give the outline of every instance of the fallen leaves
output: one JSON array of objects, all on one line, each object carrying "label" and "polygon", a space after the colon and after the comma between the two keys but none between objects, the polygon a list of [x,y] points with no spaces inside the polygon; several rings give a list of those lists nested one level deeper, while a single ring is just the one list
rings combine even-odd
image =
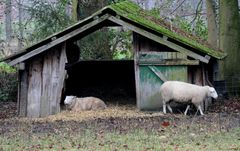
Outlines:
[{"label": "fallen leaves", "polygon": [[240,112],[240,98],[231,98],[227,100],[222,100],[214,102],[214,103],[209,109],[209,111],[214,112],[220,113],[224,112],[229,113],[235,113],[239,114]]},{"label": "fallen leaves", "polygon": [[163,121],[161,124],[161,126],[166,128],[166,127],[170,126],[170,122],[166,121]]},{"label": "fallen leaves", "polygon": [[2,119],[14,117],[17,115],[17,109],[16,105],[17,106],[16,102],[0,102],[0,119]]}]

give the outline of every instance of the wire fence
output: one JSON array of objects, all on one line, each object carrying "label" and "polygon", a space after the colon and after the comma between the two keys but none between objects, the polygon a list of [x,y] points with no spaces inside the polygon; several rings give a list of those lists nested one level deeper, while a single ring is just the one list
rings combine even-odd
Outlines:
[{"label": "wire fence", "polygon": [[234,96],[239,97],[240,95],[240,73],[239,75],[231,76],[224,76],[223,80],[215,80],[213,83],[213,85],[216,90],[219,94],[221,96]]}]

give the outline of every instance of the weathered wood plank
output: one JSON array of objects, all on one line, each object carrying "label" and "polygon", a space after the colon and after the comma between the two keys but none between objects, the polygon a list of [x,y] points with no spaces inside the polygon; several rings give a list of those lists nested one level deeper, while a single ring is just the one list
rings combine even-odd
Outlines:
[{"label": "weathered wood plank", "polygon": [[76,36],[82,32],[87,30],[100,23],[107,19],[110,16],[107,14],[93,21],[88,24],[84,25],[84,26],[73,31],[51,42],[36,49],[20,57],[15,59],[8,63],[8,64],[12,66],[20,62],[22,62],[30,58],[47,50],[73,37]]},{"label": "weathered wood plank", "polygon": [[44,117],[48,115],[50,115],[50,103],[49,99],[51,94],[51,81],[52,65],[52,60],[53,52],[51,51],[44,56],[43,62],[42,79],[42,87],[41,102],[41,106],[40,117]]},{"label": "weathered wood plank", "polygon": [[57,105],[56,103],[57,108],[57,112],[60,112],[60,106],[61,98],[63,94],[62,93],[63,91],[61,90],[63,90],[65,78],[67,73],[65,69],[65,64],[67,63],[66,48],[66,43],[63,43],[61,49],[59,64],[59,72],[58,74],[60,75],[58,84],[57,95],[57,99],[56,101]]},{"label": "weathered wood plank", "polygon": [[133,41],[134,57],[134,63],[135,73],[135,77],[136,93],[136,103],[138,108],[140,108],[141,104],[140,91],[140,76],[139,67],[137,62],[138,62],[140,48],[139,45],[139,35],[133,32]]},{"label": "weathered wood plank", "polygon": [[65,50],[65,43],[63,44],[55,47],[41,58],[34,60],[30,66],[29,71],[30,71],[29,78],[29,83],[28,87],[27,87],[29,91],[27,95],[28,104],[27,109],[27,117],[43,117],[60,112],[60,102],[64,80],[65,74],[65,64],[67,60]]},{"label": "weathered wood plank", "polygon": [[138,64],[141,65],[157,65],[170,66],[175,65],[173,66],[184,65],[199,65],[199,60],[194,60],[180,59],[176,59],[160,60],[152,60],[146,59],[142,59],[138,61]]},{"label": "weathered wood plank", "polygon": [[51,92],[49,99],[50,105],[50,114],[55,114],[59,112],[60,112],[60,103],[62,92],[62,90],[64,82],[64,78],[66,73],[65,68],[65,64],[67,61],[67,59],[65,51],[66,46],[64,42],[63,44],[59,46],[54,48],[54,53],[52,57],[51,83],[51,86],[49,91]]},{"label": "weathered wood plank", "polygon": [[157,75],[158,78],[164,82],[168,81],[166,77],[160,72],[157,71],[154,67],[155,66],[148,66],[149,69],[156,75]]},{"label": "weathered wood plank", "polygon": [[51,48],[53,49],[52,62],[51,67],[52,65],[51,69],[52,67],[51,74],[51,86],[49,90],[51,94],[50,95],[49,100],[48,100],[50,104],[50,113],[51,115],[57,113],[57,105],[56,107],[57,97],[58,79],[60,75],[58,75],[59,61],[60,55],[59,57],[60,52],[60,48],[59,46],[57,47]]},{"label": "weathered wood plank", "polygon": [[195,71],[194,72],[194,84],[201,85],[202,87],[203,83],[203,80],[201,67],[197,66]]},{"label": "weathered wood plank", "polygon": [[18,96],[18,116],[22,117],[26,117],[27,115],[27,102],[28,86],[28,70],[19,70],[18,75],[19,75]]},{"label": "weathered wood plank", "polygon": [[148,58],[153,59],[151,58],[160,60],[167,59],[187,59],[187,56],[179,52],[144,52],[140,51],[139,54],[140,58],[138,59],[143,59]]},{"label": "weathered wood plank", "polygon": [[162,44],[169,47],[170,48],[174,50],[185,54],[193,58],[201,61],[205,63],[207,63],[209,62],[208,58],[206,58],[185,48],[178,45],[162,38],[144,30],[124,21],[112,16],[111,16],[107,19],[128,28],[129,29],[135,32],[152,40]]},{"label": "weathered wood plank", "polygon": [[27,101],[28,99],[27,110],[27,117],[39,117],[40,115],[40,104],[41,100],[42,82],[41,78],[42,72],[42,58],[37,58],[31,62],[29,69],[29,77],[28,90],[28,94]]}]

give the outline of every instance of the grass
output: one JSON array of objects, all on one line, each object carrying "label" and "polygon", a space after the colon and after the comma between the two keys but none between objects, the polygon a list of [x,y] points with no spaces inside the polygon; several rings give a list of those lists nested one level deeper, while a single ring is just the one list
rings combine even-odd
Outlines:
[{"label": "grass", "polygon": [[240,128],[235,128],[228,132],[214,132],[210,133],[202,132],[193,133],[185,128],[176,128],[170,127],[160,130],[162,131],[152,130],[137,129],[131,132],[126,133],[114,132],[110,132],[102,131],[96,132],[92,129],[84,130],[86,131],[77,134],[64,132],[60,134],[52,133],[37,133],[30,135],[18,134],[10,136],[0,136],[0,150],[12,151],[13,150],[92,150],[104,151],[123,150],[139,151],[150,150],[212,150],[210,151],[219,150],[240,150]]},{"label": "grass", "polygon": [[56,115],[38,119],[20,118],[8,118],[0,120],[0,151],[29,150],[58,150],[109,151],[123,151],[127,150],[132,151],[153,151],[172,150],[177,151],[208,150],[212,151],[219,150],[227,150],[240,151],[240,118],[239,114],[208,113],[204,116],[185,116],[181,114],[170,114],[164,115],[159,112],[144,112],[138,111],[134,106],[109,106],[109,108],[101,112],[89,111],[75,113],[67,111],[63,111]]}]

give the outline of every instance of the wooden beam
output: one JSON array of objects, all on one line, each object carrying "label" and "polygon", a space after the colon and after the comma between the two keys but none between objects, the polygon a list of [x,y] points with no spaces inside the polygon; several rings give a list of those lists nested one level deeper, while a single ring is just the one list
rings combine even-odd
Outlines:
[{"label": "wooden beam", "polygon": [[168,81],[166,77],[160,72],[157,71],[154,67],[155,66],[148,66],[149,69],[156,75],[157,75],[158,78],[164,82]]},{"label": "wooden beam", "polygon": [[17,70],[25,70],[25,64],[26,63],[22,62],[14,66],[17,68],[19,69]]},{"label": "wooden beam", "polygon": [[145,59],[140,59],[138,62],[138,64],[142,66],[145,65],[156,65],[171,66],[186,65],[199,65],[199,60],[195,60],[181,59],[171,59],[155,60],[157,59],[153,60]]},{"label": "wooden beam", "polygon": [[186,55],[198,60],[203,61],[201,62],[208,63],[209,61],[209,59],[202,56],[187,49],[176,44],[158,36],[142,29],[124,21],[113,16],[110,16],[108,19],[111,21],[116,23],[122,26],[126,27],[135,32],[141,35],[159,43],[169,47],[170,48],[178,52],[180,52],[186,54]]},{"label": "wooden beam", "polygon": [[73,31],[53,41],[34,50],[20,57],[15,59],[8,63],[8,64],[12,66],[20,62],[22,62],[30,58],[47,50],[73,37],[79,34],[84,31],[85,31],[98,24],[102,22],[108,18],[109,16],[109,14],[107,14],[93,21],[88,24],[84,25],[84,26]]}]

